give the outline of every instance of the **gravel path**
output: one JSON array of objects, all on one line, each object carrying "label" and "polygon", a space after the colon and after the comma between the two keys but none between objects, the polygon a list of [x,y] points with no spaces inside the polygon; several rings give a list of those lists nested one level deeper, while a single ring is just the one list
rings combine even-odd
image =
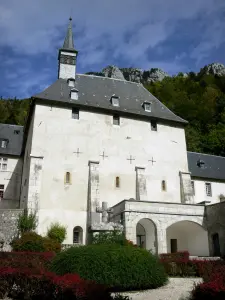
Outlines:
[{"label": "gravel path", "polygon": [[121,293],[125,296],[126,295],[130,297],[130,299],[135,300],[183,300],[187,297],[188,297],[193,287],[194,283],[200,283],[202,280],[199,278],[170,278],[168,283],[167,285],[157,289],[147,290],[139,292],[132,292],[126,293],[128,292]]}]

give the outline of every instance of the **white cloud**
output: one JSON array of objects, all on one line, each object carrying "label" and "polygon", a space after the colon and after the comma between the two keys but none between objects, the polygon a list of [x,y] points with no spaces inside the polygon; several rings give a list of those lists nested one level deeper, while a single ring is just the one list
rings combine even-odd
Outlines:
[{"label": "white cloud", "polygon": [[[62,46],[71,9],[74,8],[72,13],[75,36],[75,45],[79,51],[78,68],[89,70],[97,66],[111,64],[121,60],[131,65],[147,69],[153,67],[159,67],[172,74],[186,69],[183,63],[189,55],[199,63],[200,58],[208,55],[214,47],[218,47],[224,40],[225,20],[216,18],[225,8],[225,0],[112,0],[66,0],[62,1],[56,0],[40,0],[36,1],[24,0],[9,0],[0,2],[0,56],[3,57],[1,47],[8,47],[17,55],[22,56],[24,60],[36,59],[38,54],[44,55],[47,68],[52,62],[52,56],[56,57],[58,48]],[[195,20],[199,15],[203,20],[204,26],[199,37],[199,43],[194,50],[188,48],[183,55],[176,52],[176,46],[174,46],[174,61],[165,58],[161,61],[152,59],[147,54],[148,50],[160,51],[160,58],[166,50],[161,46],[162,42],[168,42],[180,20]],[[4,61],[4,65],[7,69],[6,80],[16,78],[18,79],[14,86],[8,87],[18,95],[18,89],[23,95],[32,93],[32,86],[36,88],[38,84],[40,88],[49,83],[52,74],[50,69],[44,74],[26,65],[16,65],[9,54]],[[48,57],[50,61],[48,66]],[[18,69],[22,67],[23,71]]]}]

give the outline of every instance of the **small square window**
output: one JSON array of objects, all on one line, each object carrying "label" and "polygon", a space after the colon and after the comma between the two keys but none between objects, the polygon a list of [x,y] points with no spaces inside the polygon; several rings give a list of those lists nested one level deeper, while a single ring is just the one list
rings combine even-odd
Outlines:
[{"label": "small square window", "polygon": [[119,107],[119,98],[116,96],[112,96],[111,101],[113,106]]},{"label": "small square window", "polygon": [[194,197],[195,194],[195,185],[194,181],[191,181],[192,193]]},{"label": "small square window", "polygon": [[78,90],[74,88],[72,90],[71,88],[70,96],[72,100],[78,100]]},{"label": "small square window", "polygon": [[147,102],[145,102],[144,105],[144,110],[148,112],[151,112],[151,103]]},{"label": "small square window", "polygon": [[212,197],[212,190],[211,183],[205,183],[206,194],[208,197]]},{"label": "small square window", "polygon": [[118,115],[114,115],[113,118],[113,125],[115,125],[119,126],[120,124],[120,117]]},{"label": "small square window", "polygon": [[151,121],[151,130],[153,131],[157,131],[157,122],[155,121]]},{"label": "small square window", "polygon": [[14,130],[14,134],[17,135],[21,132],[18,130]]},{"label": "small square window", "polygon": [[79,119],[79,109],[75,108],[72,108],[72,119]]},{"label": "small square window", "polygon": [[6,158],[2,158],[3,161],[6,162],[9,160]]}]

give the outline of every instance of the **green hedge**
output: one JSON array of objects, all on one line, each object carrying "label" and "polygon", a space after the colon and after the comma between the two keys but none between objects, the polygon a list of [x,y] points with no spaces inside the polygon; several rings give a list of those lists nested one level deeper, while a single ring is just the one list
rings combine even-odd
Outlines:
[{"label": "green hedge", "polygon": [[47,237],[43,237],[34,232],[24,232],[21,237],[16,239],[12,241],[11,245],[14,251],[25,252],[23,251],[34,252],[60,252],[61,250],[61,246],[58,242]]},{"label": "green hedge", "polygon": [[111,291],[134,290],[156,288],[162,286],[167,282],[167,276],[163,267],[156,256],[143,249],[127,246],[123,246],[115,244],[105,245],[91,245],[80,247],[72,248],[60,253],[54,258],[50,270],[59,275],[63,275],[69,273],[78,273],[82,278],[95,281],[95,282],[108,285]]}]

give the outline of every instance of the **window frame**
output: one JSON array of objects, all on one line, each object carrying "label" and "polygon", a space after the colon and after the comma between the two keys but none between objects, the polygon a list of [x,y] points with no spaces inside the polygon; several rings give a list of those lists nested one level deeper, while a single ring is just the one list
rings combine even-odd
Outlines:
[{"label": "window frame", "polygon": [[[6,139],[0,139],[0,148],[5,149],[7,148],[8,144],[8,140]],[[4,147],[4,145],[5,145],[5,146]]]},{"label": "window frame", "polygon": [[[143,103],[143,107],[146,112],[151,112],[152,110],[152,103],[147,101]],[[146,107],[149,106],[149,109]]]},{"label": "window frame", "polygon": [[115,186],[116,188],[120,188],[120,177],[118,176],[116,176],[115,181]]},{"label": "window frame", "polygon": [[72,114],[72,119],[75,120],[79,120],[80,118],[80,112],[79,108],[73,107],[71,112]]},{"label": "window frame", "polygon": [[116,126],[120,126],[120,116],[116,114],[114,115],[113,116],[113,125]]},{"label": "window frame", "polygon": [[120,106],[119,97],[115,95],[114,94],[111,98],[111,102],[114,107],[119,107]]},{"label": "window frame", "polygon": [[65,174],[65,183],[66,185],[70,185],[71,183],[71,173],[67,171]]},{"label": "window frame", "polygon": [[157,121],[152,120],[151,122],[150,120],[151,130],[152,131],[158,131],[158,125]]},{"label": "window frame", "polygon": [[162,180],[161,183],[161,189],[164,193],[165,192],[167,191],[167,187],[166,180]]},{"label": "window frame", "polygon": [[205,182],[205,188],[206,196],[208,197],[212,197],[212,184],[209,182]]}]

